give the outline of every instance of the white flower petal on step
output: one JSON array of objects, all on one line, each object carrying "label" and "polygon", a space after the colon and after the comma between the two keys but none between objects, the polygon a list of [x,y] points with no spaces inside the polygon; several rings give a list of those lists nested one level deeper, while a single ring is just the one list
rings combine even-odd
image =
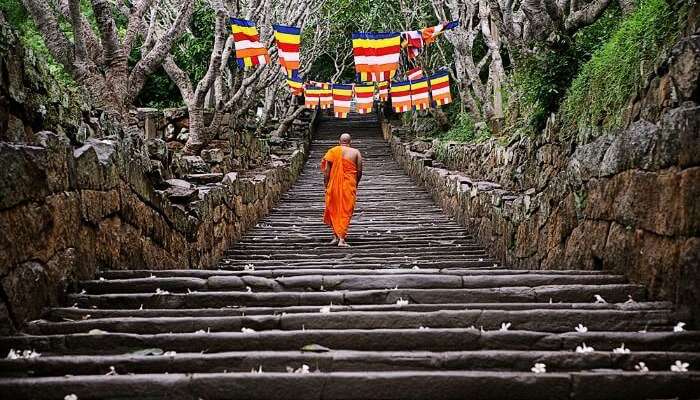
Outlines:
[{"label": "white flower petal on step", "polygon": [[624,304],[633,304],[637,302],[631,297],[633,296],[629,295],[628,295],[628,300],[624,302],[626,303]]},{"label": "white flower petal on step", "polygon": [[645,373],[650,371],[644,362],[640,362],[636,365],[635,366],[635,370],[636,370],[641,373]]},{"label": "white flower petal on step", "polygon": [[252,288],[248,286],[246,286],[246,292],[251,293],[252,293]]},{"label": "white flower petal on step", "polygon": [[22,358],[28,359],[37,358],[41,356],[41,354],[32,350],[26,350],[22,352]]},{"label": "white flower petal on step", "polygon": [[143,304],[141,304],[139,308],[139,310],[143,310]]},{"label": "white flower petal on step", "polygon": [[676,360],[675,364],[671,365],[670,370],[673,372],[683,373],[688,371],[689,363],[680,361],[681,360]]},{"label": "white flower petal on step", "polygon": [[581,346],[577,346],[575,351],[578,353],[588,353],[593,352],[596,350],[592,347],[587,346],[585,343],[581,343],[583,344]]},{"label": "white flower petal on step", "polygon": [[626,354],[630,353],[631,349],[625,348],[625,346],[623,342],[619,348],[615,348],[613,349],[613,353],[622,354]]},{"label": "white flower petal on step", "polygon": [[509,322],[505,323],[502,323],[500,328],[499,331],[508,331],[511,326],[511,323]]},{"label": "white flower petal on step", "polygon": [[88,334],[95,335],[99,335],[105,334],[109,333],[103,330],[97,329],[90,329],[92,330],[88,331]]},{"label": "white flower petal on step", "polygon": [[302,366],[294,371],[294,373],[299,373],[303,374],[310,373],[310,369],[308,365],[304,364],[302,364]]},{"label": "white flower petal on step", "polygon": [[411,268],[414,270],[418,270],[421,268],[417,265],[415,265]]},{"label": "white flower petal on step", "polygon": [[77,395],[73,394],[69,394],[64,396],[64,400],[79,400]]},{"label": "white flower petal on step", "polygon": [[110,366],[110,371],[105,374],[107,376],[119,375],[118,374],[116,371],[114,366]]},{"label": "white flower petal on step", "polygon": [[431,328],[424,326],[419,326],[418,329],[421,330],[428,330]]},{"label": "white flower petal on step", "polygon": [[396,301],[396,305],[401,306],[408,305],[409,303],[409,301],[402,298],[400,298]]},{"label": "white flower petal on step", "polygon": [[683,322],[679,322],[674,326],[673,331],[676,332],[681,332],[685,331],[684,326],[687,324]]},{"label": "white flower petal on step", "polygon": [[247,271],[251,271],[255,270],[255,268],[254,264],[250,263],[245,265],[244,266],[244,270]]},{"label": "white flower petal on step", "polygon": [[7,359],[12,359],[10,360],[21,358],[19,351],[15,351],[14,349],[10,349],[6,358]]},{"label": "white flower petal on step", "polygon": [[251,373],[262,374],[263,372],[262,366],[261,364],[257,370],[255,368],[251,369]]},{"label": "white flower petal on step", "polygon": [[159,288],[157,288],[155,292],[156,295],[166,295],[170,294],[170,292],[166,290],[162,290]]},{"label": "white flower petal on step", "polygon": [[207,332],[201,329],[194,332],[196,334],[206,334]]},{"label": "white flower petal on step", "polygon": [[175,356],[177,354],[176,351],[167,351],[162,354],[165,356]]},{"label": "white flower petal on step", "polygon": [[478,260],[479,262],[483,262],[485,260],[483,258],[479,258]]},{"label": "white flower petal on step", "polygon": [[493,266],[493,268],[498,268],[498,264],[496,263],[494,263]]},{"label": "white flower petal on step", "polygon": [[104,277],[100,277],[99,280],[100,281],[105,281],[105,278]]},{"label": "white flower petal on step", "polygon": [[81,295],[85,295],[86,294],[86,290],[84,289],[83,288],[79,294]]},{"label": "white flower petal on step", "polygon": [[595,301],[593,301],[597,304],[607,304],[607,301],[601,296],[597,294],[595,294],[594,297]]},{"label": "white flower petal on step", "polygon": [[531,369],[532,372],[537,374],[542,373],[546,373],[546,365],[543,363],[535,363],[535,364]]},{"label": "white flower petal on step", "polygon": [[150,274],[149,278],[151,279],[155,279],[157,277],[155,276],[156,275]]},{"label": "white flower petal on step", "polygon": [[254,333],[255,331],[254,329],[250,328],[242,327],[241,330],[242,333]]},{"label": "white flower petal on step", "polygon": [[584,326],[580,323],[575,327],[575,331],[579,333],[584,333],[588,332],[588,328]]},{"label": "white flower petal on step", "polygon": [[331,306],[324,306],[319,309],[319,312],[323,314],[332,312],[331,311]]}]

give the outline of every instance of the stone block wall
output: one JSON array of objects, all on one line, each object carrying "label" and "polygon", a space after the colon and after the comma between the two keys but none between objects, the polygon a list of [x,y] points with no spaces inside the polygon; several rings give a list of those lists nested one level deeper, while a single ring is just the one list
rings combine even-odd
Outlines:
[{"label": "stone block wall", "polygon": [[83,146],[74,149],[65,136],[47,131],[36,134],[41,140],[40,145],[0,142],[0,232],[0,325],[8,330],[40,315],[42,306],[59,303],[66,288],[73,281],[93,277],[97,269],[150,268],[159,269],[211,267],[222,256],[225,250],[270,209],[300,173],[307,154],[308,140],[299,142],[290,153],[259,169],[221,174],[207,174],[206,178],[194,183],[182,180],[161,188],[153,184],[148,156],[131,140],[88,139]]},{"label": "stone block wall", "polygon": [[700,93],[699,87],[700,35],[693,35],[680,41],[643,90],[629,105],[637,116],[626,129],[601,136],[587,144],[560,140],[554,125],[536,139],[525,138],[506,146],[492,140],[479,144],[433,143],[429,141],[402,139],[400,130],[383,121],[384,133],[397,160],[410,175],[429,190],[440,206],[470,230],[492,255],[508,266],[532,269],[578,269],[603,270],[623,273],[633,281],[647,286],[653,298],[671,300],[694,316],[696,325],[700,315]]}]

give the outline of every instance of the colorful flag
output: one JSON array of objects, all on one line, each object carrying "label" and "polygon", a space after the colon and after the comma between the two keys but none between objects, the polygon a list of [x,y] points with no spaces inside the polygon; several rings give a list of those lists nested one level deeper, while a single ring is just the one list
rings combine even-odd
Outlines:
[{"label": "colorful flag", "polygon": [[431,94],[434,101],[439,106],[447,104],[451,102],[449,75],[448,71],[444,70],[437,72],[430,77],[430,82]]},{"label": "colorful flag", "polygon": [[305,85],[304,95],[305,97],[305,107],[313,110],[314,109],[319,106],[320,98],[320,94],[321,88],[311,85]]},{"label": "colorful flag", "polygon": [[418,56],[423,46],[423,42],[422,33],[419,31],[408,31],[402,33],[402,40],[401,44],[402,48],[407,48],[408,56],[409,59],[412,59]]},{"label": "colorful flag", "polygon": [[383,81],[378,83],[378,97],[380,101],[384,102],[388,101],[389,97],[389,81]]},{"label": "colorful flag", "polygon": [[293,95],[298,96],[303,94],[303,81],[299,75],[298,76],[298,71],[294,70],[287,78],[287,83]]},{"label": "colorful flag", "polygon": [[413,107],[417,110],[424,110],[430,108],[430,95],[428,85],[428,79],[423,77],[415,80],[410,80],[410,86],[411,102]]},{"label": "colorful flag", "polygon": [[320,89],[320,109],[329,109],[333,107],[333,98],[331,85],[328,83],[319,83]]},{"label": "colorful flag", "polygon": [[334,114],[336,118],[347,118],[348,114],[350,110],[351,103],[353,96],[353,89],[352,85],[344,84],[333,84],[332,92],[333,98],[333,102]]},{"label": "colorful flag", "polygon": [[400,43],[400,33],[396,32],[379,33],[369,32],[356,32],[352,34],[353,44],[353,51],[356,71],[358,75],[358,79],[363,82],[372,81],[376,82],[388,80],[393,78],[399,63],[401,46]]},{"label": "colorful flag", "polygon": [[411,110],[411,86],[409,81],[403,81],[399,82],[392,82],[390,90],[392,102],[392,106],[395,112],[406,112]]},{"label": "colorful flag", "polygon": [[293,71],[299,69],[300,61],[300,53],[301,29],[297,27],[278,25],[273,25],[275,39],[278,51],[278,58],[279,62],[286,71],[288,75]]},{"label": "colorful flag", "polygon": [[453,29],[459,26],[459,20],[439,24],[435,26],[424,28],[421,31],[423,41],[426,45],[431,43],[435,41],[437,37],[445,31]]},{"label": "colorful flag", "polygon": [[238,64],[242,69],[246,69],[255,65],[263,65],[269,63],[269,55],[265,46],[260,41],[258,32],[253,22],[242,19],[230,18],[235,46],[236,59]]},{"label": "colorful flag", "polygon": [[420,78],[423,78],[423,72],[421,68],[417,67],[412,69],[407,72],[407,76],[408,80],[413,81]]},{"label": "colorful flag", "polygon": [[375,87],[373,83],[366,84],[356,84],[354,90],[355,90],[356,110],[358,113],[363,114],[371,113],[373,108],[374,94]]},{"label": "colorful flag", "polygon": [[453,29],[459,25],[459,20],[449,22],[440,24],[435,26],[424,28],[418,31],[408,31],[402,33],[402,40],[401,44],[402,48],[407,48],[407,51],[409,59],[413,59],[419,55],[425,45],[429,44],[435,41],[438,36],[448,30]]}]

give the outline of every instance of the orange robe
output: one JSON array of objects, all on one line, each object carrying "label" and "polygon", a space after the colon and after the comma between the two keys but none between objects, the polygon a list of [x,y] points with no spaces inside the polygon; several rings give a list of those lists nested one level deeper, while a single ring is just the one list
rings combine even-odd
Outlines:
[{"label": "orange robe", "polygon": [[321,170],[325,171],[328,162],[332,163],[328,184],[325,195],[325,202],[324,223],[331,227],[336,236],[341,238],[345,238],[347,234],[351,218],[353,214],[356,201],[357,181],[357,168],[355,163],[342,157],[342,146],[336,146],[329,150],[324,157],[321,166]]}]

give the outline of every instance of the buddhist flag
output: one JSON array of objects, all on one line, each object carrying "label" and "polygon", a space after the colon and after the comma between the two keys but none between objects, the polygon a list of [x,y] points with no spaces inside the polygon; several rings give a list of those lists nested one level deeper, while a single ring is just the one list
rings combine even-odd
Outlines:
[{"label": "buddhist flag", "polygon": [[390,93],[391,91],[392,105],[394,111],[399,113],[404,112],[411,110],[411,86],[409,81],[404,81],[400,82],[392,82],[391,84]]},{"label": "buddhist flag", "polygon": [[303,94],[303,80],[299,76],[297,71],[293,71],[287,78],[287,83],[293,95],[298,96]]},{"label": "buddhist flag", "polygon": [[430,77],[430,82],[431,94],[433,99],[438,106],[449,104],[451,101],[449,74],[447,70],[443,70],[437,72]]},{"label": "buddhist flag", "polygon": [[435,41],[437,37],[445,31],[453,29],[459,26],[459,20],[443,23],[435,26],[424,28],[421,31],[422,37],[424,44],[429,44]]},{"label": "buddhist flag", "polygon": [[321,83],[320,86],[320,109],[329,109],[333,107],[333,98],[331,85],[328,83]]},{"label": "buddhist flag", "polygon": [[301,29],[297,27],[278,25],[273,25],[275,39],[278,51],[278,58],[279,62],[286,71],[288,75],[293,71],[300,69],[300,53]]},{"label": "buddhist flag", "polygon": [[332,92],[333,98],[333,102],[334,114],[336,118],[347,118],[348,114],[350,110],[351,103],[353,96],[353,89],[352,85],[344,84],[333,84]]},{"label": "buddhist flag", "polygon": [[410,81],[410,86],[411,102],[413,107],[417,110],[424,110],[430,108],[430,95],[428,85],[428,79],[423,77],[418,79]]},{"label": "buddhist flag", "polygon": [[259,34],[252,21],[242,19],[230,18],[235,46],[236,59],[238,64],[242,69],[246,69],[255,65],[264,65],[269,63],[269,55],[265,46],[260,41]]},{"label": "buddhist flag", "polygon": [[361,114],[366,114],[372,112],[374,97],[374,92],[375,88],[373,82],[368,84],[356,84],[355,89],[356,111]]},{"label": "buddhist flag", "polygon": [[448,30],[453,29],[459,25],[459,20],[443,23],[435,26],[424,28],[420,30],[403,32],[402,37],[401,47],[407,49],[408,57],[410,59],[417,57],[420,53],[425,45],[429,44],[435,41],[438,36]]},{"label": "buddhist flag", "polygon": [[311,85],[305,85],[304,93],[305,99],[305,107],[314,110],[319,105],[320,99],[320,94],[321,88]]},{"label": "buddhist flag", "polygon": [[421,68],[417,67],[412,69],[407,72],[407,76],[408,80],[413,81],[420,78],[423,78],[423,72]]},{"label": "buddhist flag", "polygon": [[378,82],[391,79],[394,75],[398,66],[400,55],[400,33],[396,32],[379,33],[369,32],[356,32],[352,34],[353,50],[356,71],[358,75],[358,79],[363,82],[370,81]]},{"label": "buddhist flag", "polygon": [[383,81],[378,83],[378,97],[380,101],[384,102],[388,101],[389,95],[389,82],[387,81]]}]

